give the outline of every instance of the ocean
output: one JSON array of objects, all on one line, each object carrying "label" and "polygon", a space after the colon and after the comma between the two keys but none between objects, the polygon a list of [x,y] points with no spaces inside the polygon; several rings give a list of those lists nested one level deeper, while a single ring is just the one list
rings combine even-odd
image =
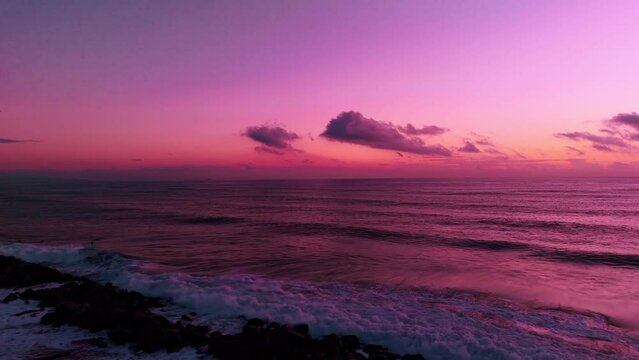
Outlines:
[{"label": "ocean", "polygon": [[356,334],[367,342],[387,344],[393,352],[418,352],[430,359],[639,359],[639,178],[528,179],[412,179],[134,182],[5,178],[0,180],[0,254],[12,255],[171,300],[177,306],[202,314],[212,326],[231,331],[249,317],[264,317],[276,321],[309,324],[313,335]]}]

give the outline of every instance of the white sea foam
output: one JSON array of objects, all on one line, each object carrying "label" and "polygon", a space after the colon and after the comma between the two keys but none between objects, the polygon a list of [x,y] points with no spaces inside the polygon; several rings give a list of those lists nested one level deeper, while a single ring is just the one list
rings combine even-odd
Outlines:
[{"label": "white sea foam", "polygon": [[41,247],[17,244],[1,245],[0,254],[13,255],[29,261],[45,263],[74,273],[89,274],[103,281],[110,281],[118,286],[169,299],[186,311],[196,311],[203,320],[214,327],[218,326],[228,331],[236,331],[246,317],[261,317],[281,322],[310,324],[313,335],[319,336],[331,333],[357,335],[366,342],[388,345],[393,352],[422,353],[430,359],[630,359],[639,357],[639,337],[636,333],[610,325],[605,317],[594,314],[533,308],[483,295],[452,291],[406,290],[387,288],[369,288],[344,284],[276,280],[250,275],[198,277],[174,272],[148,272],[144,263],[90,248],[70,247]]}]

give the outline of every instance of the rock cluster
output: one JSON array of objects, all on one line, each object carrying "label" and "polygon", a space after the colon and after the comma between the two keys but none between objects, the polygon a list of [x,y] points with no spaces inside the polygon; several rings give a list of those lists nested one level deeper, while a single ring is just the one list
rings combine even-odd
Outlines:
[{"label": "rock cluster", "polygon": [[14,257],[0,256],[0,288],[24,287],[29,286],[47,283],[58,282],[64,282],[73,279],[73,276],[62,273],[56,269],[41,265],[27,262],[18,259]]},{"label": "rock cluster", "polygon": [[[331,359],[340,360],[389,360],[393,359],[410,360],[425,360],[421,355],[406,355],[402,356],[388,352],[387,348],[376,345],[363,345],[357,337],[353,335],[338,336],[333,334],[318,339],[310,337],[308,324],[286,325],[255,318],[247,321],[240,334],[224,335],[217,332],[210,334],[208,351],[216,357],[222,360],[233,359],[243,360],[256,359],[262,360],[281,359],[286,360],[291,359],[327,360]],[[365,352],[368,357],[364,356]]]},{"label": "rock cluster", "polygon": [[[41,323],[52,326],[71,325],[94,331],[106,330],[107,337],[115,344],[130,344],[137,349],[147,352],[162,350],[174,352],[188,346],[197,348],[199,352],[209,354],[220,360],[234,359],[279,360],[305,359],[310,360],[348,360],[353,359],[388,360],[392,359],[411,360],[425,359],[420,355],[398,355],[388,352],[387,348],[377,345],[363,345],[355,335],[338,336],[333,334],[320,338],[311,338],[308,324],[286,325],[255,318],[248,320],[239,334],[223,334],[217,331],[211,332],[207,326],[193,325],[189,316],[185,314],[180,321],[173,322],[161,315],[154,313],[151,309],[163,306],[160,299],[146,296],[136,292],[118,288],[109,283],[103,285],[84,277],[76,277],[45,266],[25,262],[12,257],[0,256],[0,287],[22,287],[54,282],[63,283],[58,287],[39,289],[28,289],[11,293],[4,299],[4,303],[20,299],[25,301],[36,300],[41,308],[53,309],[41,317]],[[96,346],[107,346],[105,341],[95,340]]]}]

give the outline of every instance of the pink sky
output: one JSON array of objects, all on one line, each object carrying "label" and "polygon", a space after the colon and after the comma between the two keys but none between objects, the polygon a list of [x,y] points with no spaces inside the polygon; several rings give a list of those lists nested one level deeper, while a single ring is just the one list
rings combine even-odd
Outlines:
[{"label": "pink sky", "polygon": [[[632,116],[639,108],[639,52],[636,20],[639,16],[639,1],[222,1],[107,1],[99,2],[65,1],[47,2],[3,1],[0,6],[0,171],[48,170],[92,173],[107,172],[150,174],[171,173],[186,177],[274,177],[520,175],[546,174],[609,175],[639,175],[639,119]],[[375,140],[361,140],[357,128],[339,139],[321,136],[330,121],[349,111],[360,113],[365,124],[383,124],[401,139],[391,144]],[[283,147],[271,147],[248,136],[248,128],[264,126],[298,135]],[[405,134],[398,130],[409,123],[418,128],[429,124],[450,130],[438,135]],[[416,153],[402,145],[412,141],[449,150],[450,156]],[[480,152],[459,152],[470,141]]]}]

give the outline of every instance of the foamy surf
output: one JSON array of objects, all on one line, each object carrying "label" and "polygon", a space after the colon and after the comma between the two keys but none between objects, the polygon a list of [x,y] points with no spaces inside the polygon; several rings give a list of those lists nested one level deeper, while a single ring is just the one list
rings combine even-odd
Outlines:
[{"label": "foamy surf", "polygon": [[[13,243],[0,246],[0,254],[15,256],[24,260],[53,266],[75,274],[87,275],[101,281],[110,281],[115,285],[170,300],[175,306],[175,312],[196,311],[203,322],[226,331],[236,331],[247,317],[261,317],[280,322],[310,324],[312,335],[320,336],[332,333],[357,335],[366,342],[388,345],[391,351],[402,353],[420,353],[431,359],[582,359],[586,358],[631,359],[639,357],[639,338],[634,331],[613,326],[605,316],[580,312],[538,309],[484,295],[458,291],[407,290],[384,287],[365,287],[339,283],[319,283],[300,281],[286,281],[250,275],[195,276],[169,271],[161,266],[88,247],[73,246],[47,247]],[[15,320],[4,307],[2,319],[3,329],[12,329]],[[122,352],[104,356],[127,357]],[[20,337],[27,336],[26,332],[14,334]]]}]

